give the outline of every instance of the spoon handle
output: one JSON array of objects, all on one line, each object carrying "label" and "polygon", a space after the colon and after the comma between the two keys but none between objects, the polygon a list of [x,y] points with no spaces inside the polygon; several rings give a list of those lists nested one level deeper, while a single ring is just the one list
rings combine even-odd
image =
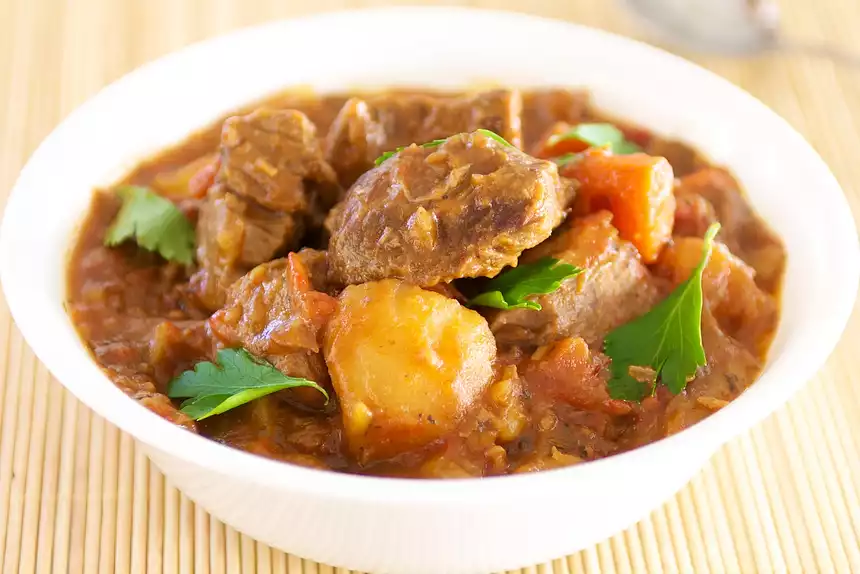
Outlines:
[{"label": "spoon handle", "polygon": [[775,45],[776,49],[786,52],[794,53],[832,60],[834,62],[843,65],[860,69],[860,53],[853,52],[830,45],[791,39],[782,39]]}]

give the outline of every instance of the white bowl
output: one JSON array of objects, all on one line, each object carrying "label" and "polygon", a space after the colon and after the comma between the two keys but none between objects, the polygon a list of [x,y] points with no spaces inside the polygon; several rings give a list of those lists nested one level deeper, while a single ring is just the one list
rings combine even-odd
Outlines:
[{"label": "white bowl", "polygon": [[[849,208],[835,179],[809,145],[781,119],[752,97],[712,74],[662,51],[599,31],[559,22],[499,12],[414,8],[341,13],[269,24],[198,44],[143,67],[110,86],[69,116],[41,145],[22,172],[7,206],[0,239],[0,271],[9,306],[21,332],[52,373],[88,406],[139,440],[158,467],[187,495],[222,520],[253,537],[300,556],[355,569],[408,573],[476,572],[517,567],[565,555],[598,542],[637,521],[683,486],[721,445],[778,407],[821,366],[842,333],[858,288],[858,241]],[[738,175],[756,208],[784,239],[789,253],[782,321],[766,370],[755,385],[727,407],[687,431],[631,452],[566,469],[482,480],[418,481],[353,476],[290,466],[231,449],[177,428],[124,396],[99,370],[78,338],[63,308],[65,257],[95,186],[108,184],[147,155],[177,141],[231,109],[290,85],[310,85],[321,92],[371,86],[464,87],[489,80],[509,86],[557,85],[589,87],[601,108],[667,135],[684,138]]]}]

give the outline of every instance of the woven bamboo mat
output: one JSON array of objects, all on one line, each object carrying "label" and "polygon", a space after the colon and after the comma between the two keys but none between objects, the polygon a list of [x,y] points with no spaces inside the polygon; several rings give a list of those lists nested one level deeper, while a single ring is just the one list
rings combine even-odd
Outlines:
[{"label": "woven bamboo mat", "polygon": [[[337,570],[275,551],[222,525],[181,495],[148,463],[129,437],[89,411],[61,387],[36,360],[10,320],[5,303],[0,303],[0,561],[4,572],[196,572],[329,573]],[[856,372],[860,316],[857,311],[840,346],[821,373],[785,407],[750,432],[725,446],[684,490],[645,520],[599,545],[564,559],[524,570],[529,573],[615,572],[860,572],[860,376]],[[137,66],[188,43],[244,25],[317,11],[387,3],[353,0],[0,0],[0,198],[4,198],[29,154],[65,115],[104,85]],[[805,134],[834,170],[850,199],[856,218],[860,207],[860,73],[812,59],[771,57],[745,61],[693,58],[761,98]],[[854,0],[783,0],[786,29],[809,39],[823,39],[860,51],[860,4]],[[518,9],[577,21],[636,36],[634,27],[609,0],[475,0],[464,4]]]}]

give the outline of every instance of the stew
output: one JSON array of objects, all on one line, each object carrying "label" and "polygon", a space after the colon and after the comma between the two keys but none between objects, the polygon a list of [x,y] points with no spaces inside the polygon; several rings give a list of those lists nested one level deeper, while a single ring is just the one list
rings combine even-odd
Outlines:
[{"label": "stew", "polygon": [[557,468],[619,453],[680,431],[726,405],[757,379],[777,324],[785,253],[781,241],[753,211],[733,176],[686,145],[599,113],[583,91],[556,89],[525,91],[499,89],[474,93],[390,92],[321,96],[288,92],[246,108],[143,163],[112,188],[96,191],[68,263],[67,308],[74,325],[104,372],[134,400],[189,431],[255,454],[296,464],[345,472],[404,477],[477,477]]}]

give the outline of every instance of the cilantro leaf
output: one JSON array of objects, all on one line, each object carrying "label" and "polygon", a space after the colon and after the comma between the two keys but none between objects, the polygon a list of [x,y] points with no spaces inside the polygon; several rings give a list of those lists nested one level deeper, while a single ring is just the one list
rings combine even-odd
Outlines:
[{"label": "cilantro leaf", "polygon": [[297,387],[311,387],[316,389],[328,399],[328,393],[316,383],[307,379],[292,377],[283,374],[269,363],[255,357],[243,349],[223,349],[218,351],[216,363],[200,362],[193,369],[184,372],[169,383],[167,395],[171,398],[185,398],[180,411],[197,420],[223,413],[231,409],[280,390]]},{"label": "cilantro leaf", "polygon": [[470,306],[481,306],[505,309],[526,308],[536,310],[541,310],[541,305],[535,301],[527,300],[527,296],[551,293],[558,289],[563,281],[582,272],[580,268],[549,257],[545,257],[533,263],[520,265],[515,268],[507,270],[487,283],[484,292],[467,301]]},{"label": "cilantro leaf", "polygon": [[[609,394],[613,399],[632,400],[641,400],[659,384],[663,384],[674,394],[678,394],[686,387],[687,379],[695,374],[698,368],[706,365],[706,357],[702,342],[701,329],[701,318],[703,305],[702,276],[713,247],[713,240],[719,229],[719,223],[714,223],[707,231],[704,237],[704,247],[701,260],[688,279],[677,286],[669,296],[643,316],[617,328],[608,334],[604,341],[604,352],[613,360],[610,367],[611,377],[608,383]],[[630,367],[651,367],[655,372],[655,379],[650,386],[635,379],[629,372]]]},{"label": "cilantro leaf", "polygon": [[135,186],[124,186],[117,189],[117,193],[122,200],[122,208],[105,234],[104,243],[108,246],[115,246],[133,238],[140,247],[150,251],[157,252],[165,259],[191,265],[193,261],[195,242],[194,228],[182,212],[170,201],[162,197],[145,187]]},{"label": "cilantro leaf", "polygon": [[609,146],[612,152],[617,155],[627,155],[641,151],[640,147],[626,139],[622,131],[612,124],[606,123],[583,123],[562,134],[552,136],[548,142],[549,145],[553,145],[560,141],[567,139],[576,139],[595,147]]}]

